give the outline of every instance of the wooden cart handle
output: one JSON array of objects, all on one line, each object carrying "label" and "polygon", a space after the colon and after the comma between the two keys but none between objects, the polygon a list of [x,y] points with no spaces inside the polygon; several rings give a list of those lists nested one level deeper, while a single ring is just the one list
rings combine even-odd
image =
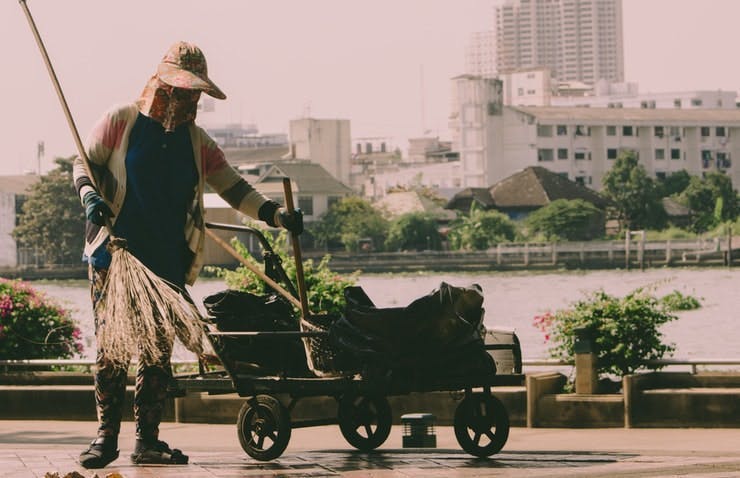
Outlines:
[{"label": "wooden cart handle", "polygon": [[[302,315],[304,319],[308,318],[310,313],[305,282],[300,242],[298,234],[291,233],[291,241],[293,248],[296,270],[296,279],[298,291],[300,299]],[[283,177],[283,186],[287,211],[292,214],[295,210],[293,200],[291,182],[289,177]]]}]

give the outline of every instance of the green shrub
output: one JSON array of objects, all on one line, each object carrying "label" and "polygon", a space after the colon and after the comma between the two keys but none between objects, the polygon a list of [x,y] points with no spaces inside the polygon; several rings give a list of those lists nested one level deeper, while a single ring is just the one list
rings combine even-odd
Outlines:
[{"label": "green shrub", "polygon": [[549,313],[534,317],[534,325],[545,334],[545,340],[552,343],[550,353],[553,358],[572,361],[575,356],[574,348],[577,330],[585,329],[586,334],[592,338],[597,354],[597,374],[612,374],[620,377],[642,369],[655,370],[661,368],[647,362],[663,358],[666,354],[670,355],[676,348],[672,345],[663,343],[659,326],[678,318],[657,299],[640,287],[620,299],[601,290],[588,294],[585,299],[573,303],[570,308],[560,310],[553,314]]},{"label": "green shrub", "polygon": [[83,350],[80,331],[71,317],[70,313],[40,292],[36,291],[27,283],[0,278],[0,357],[4,359],[46,359],[69,358],[76,354],[81,354]]},{"label": "green shrub", "polygon": [[[308,300],[312,313],[326,313],[339,315],[343,312],[345,303],[344,296],[344,288],[356,284],[359,270],[345,277],[334,272],[329,268],[330,255],[325,255],[317,265],[311,259],[303,261],[303,268]],[[208,267],[209,271],[215,272],[218,277],[222,277],[229,288],[257,294],[264,294],[265,284],[256,274],[241,264],[236,270],[213,267]],[[288,254],[288,231],[283,230],[274,238],[272,246],[279,257],[289,279],[293,284],[297,284],[295,262],[293,256]],[[231,243],[240,255],[257,266],[263,268],[249,252],[245,245],[234,238]],[[269,238],[269,233],[263,230],[264,235]]]},{"label": "green shrub", "polygon": [[660,301],[668,310],[673,311],[693,310],[701,307],[700,301],[696,298],[692,296],[683,294],[677,290],[674,291],[662,297]]},{"label": "green shrub", "polygon": [[549,240],[563,239],[569,241],[586,241],[604,236],[604,213],[592,204],[581,199],[568,200],[558,199],[533,212],[527,217],[526,222],[533,234],[542,234]]},{"label": "green shrub", "polygon": [[436,217],[428,213],[413,212],[402,215],[392,222],[385,243],[386,249],[390,251],[407,250],[414,250],[418,251],[427,250],[439,250],[441,247],[441,240]]},{"label": "green shrub", "polygon": [[484,211],[473,205],[468,215],[462,215],[450,224],[449,236],[451,249],[474,250],[484,250],[495,246],[499,243],[513,241],[516,236],[516,228],[512,220],[503,213],[493,210]]}]

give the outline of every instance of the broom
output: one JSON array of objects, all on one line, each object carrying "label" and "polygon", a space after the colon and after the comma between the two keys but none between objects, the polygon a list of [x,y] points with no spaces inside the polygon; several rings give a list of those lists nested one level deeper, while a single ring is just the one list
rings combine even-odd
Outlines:
[{"label": "broom", "polygon": [[[205,338],[203,321],[197,309],[185,292],[156,275],[127,250],[125,240],[113,236],[110,220],[106,219],[106,228],[110,237],[109,249],[112,259],[103,288],[102,296],[95,308],[98,319],[98,348],[105,352],[106,359],[118,366],[126,367],[133,354],[138,353],[145,364],[158,364],[163,357],[163,349],[177,337],[186,348],[200,356],[204,352]],[[30,26],[63,109],[87,175],[94,181],[86,152],[47,52],[25,0],[19,0]]]}]

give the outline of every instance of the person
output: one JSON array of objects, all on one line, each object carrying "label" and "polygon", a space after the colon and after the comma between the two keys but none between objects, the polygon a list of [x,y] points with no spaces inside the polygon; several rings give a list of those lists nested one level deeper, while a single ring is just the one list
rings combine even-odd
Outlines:
[{"label": "person", "polygon": [[[85,147],[89,161],[87,169],[79,156],[74,163],[74,184],[86,212],[84,259],[88,262],[93,310],[99,300],[111,260],[106,244],[109,239],[108,222],[113,235],[126,239],[126,249],[150,270],[186,294],[184,285],[193,283],[201,267],[205,233],[203,196],[206,183],[236,210],[273,226],[286,228],[295,235],[303,231],[303,214],[297,209],[291,213],[253,188],[227,162],[223,152],[212,138],[194,122],[201,92],[221,100],[227,97],[208,76],[206,59],[199,47],[187,42],[178,42],[170,47],[135,103],[114,107],[103,115],[91,132]],[[168,381],[172,376],[170,361],[172,343],[162,343],[162,359],[153,365],[140,362],[137,368],[133,409],[136,428],[136,444],[130,459],[137,464],[186,464],[189,457],[159,439],[159,429]],[[98,346],[94,376],[96,407],[99,425],[96,437],[78,459],[84,468],[102,468],[119,457],[118,442],[128,367],[113,364]],[[101,325],[95,316],[96,332]]]}]

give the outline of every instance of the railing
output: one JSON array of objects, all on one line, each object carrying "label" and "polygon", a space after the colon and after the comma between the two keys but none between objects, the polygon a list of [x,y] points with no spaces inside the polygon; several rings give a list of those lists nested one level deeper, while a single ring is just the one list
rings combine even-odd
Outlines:
[{"label": "railing", "polygon": [[[85,359],[31,359],[27,360],[0,360],[0,369],[7,371],[12,368],[31,367],[70,367],[74,366],[92,368],[95,364],[95,360]],[[703,358],[681,359],[672,358],[648,361],[649,365],[657,365],[665,367],[672,366],[679,366],[690,367],[691,373],[696,374],[699,367],[715,366],[730,367],[740,367],[740,358]],[[522,363],[523,367],[563,367],[574,366],[574,362],[555,359],[538,358],[540,359],[524,359]],[[170,363],[175,367],[197,367],[199,363],[195,360],[174,360]],[[136,365],[136,360],[131,363]]]}]

